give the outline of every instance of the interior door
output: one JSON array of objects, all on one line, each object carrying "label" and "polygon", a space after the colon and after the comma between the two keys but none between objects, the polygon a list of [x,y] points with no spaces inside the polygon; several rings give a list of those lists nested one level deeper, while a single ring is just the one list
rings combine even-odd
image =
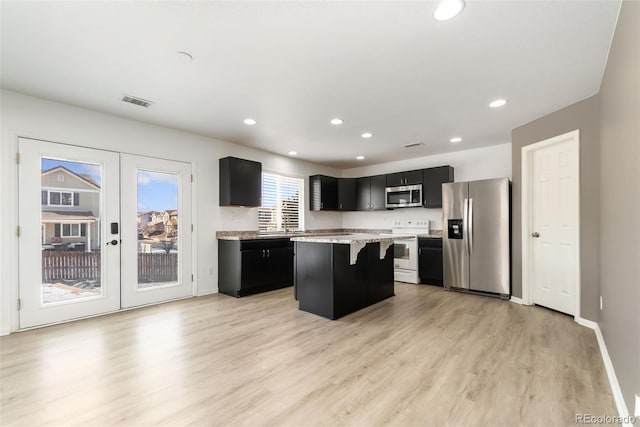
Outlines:
[{"label": "interior door", "polygon": [[29,139],[20,138],[18,144],[20,159],[19,168],[19,270],[20,274],[19,291],[20,303],[19,328],[26,328],[114,311],[120,308],[120,235],[110,224],[119,224],[119,157],[117,153]]},{"label": "interior door", "polygon": [[578,283],[577,271],[578,261],[577,256],[578,229],[577,222],[579,213],[578,198],[578,151],[576,142],[569,141],[536,150],[533,154],[533,203],[530,239],[532,239],[532,260],[533,302],[575,316],[577,302],[576,295]]},{"label": "interior door", "polygon": [[121,192],[122,226],[122,307],[126,308],[193,296],[192,269],[191,166],[187,163],[126,154],[121,154],[122,188]]}]

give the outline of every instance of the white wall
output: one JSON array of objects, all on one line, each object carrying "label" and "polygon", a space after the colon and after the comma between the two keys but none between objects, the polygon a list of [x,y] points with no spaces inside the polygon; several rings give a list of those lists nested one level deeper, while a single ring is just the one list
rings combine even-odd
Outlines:
[{"label": "white wall", "polygon": [[[230,155],[262,162],[264,169],[305,178],[305,189],[308,188],[308,176],[317,173],[338,176],[340,172],[334,169],[168,128],[147,124],[28,96],[2,89],[0,117],[2,128],[0,136],[0,242],[0,334],[17,329],[18,265],[18,239],[15,235],[15,229],[18,224],[17,199],[17,167],[14,160],[19,136],[83,146],[192,162],[194,174],[195,274],[198,295],[217,291],[217,246],[215,235],[216,230],[257,230],[257,209],[218,207],[218,159]],[[341,227],[340,213],[313,213],[306,211],[306,228],[311,229]],[[208,268],[213,268],[214,275],[208,276]]]},{"label": "white wall", "polygon": [[[343,170],[341,177],[359,177],[447,165],[454,167],[455,181],[467,181],[503,177],[511,177],[511,144],[507,143],[478,149],[468,150],[415,158],[407,160],[386,163],[375,165]],[[342,228],[390,228],[392,220],[415,219],[429,219],[431,229],[442,229],[442,209],[405,208],[401,209],[370,212],[345,212],[342,216]]]}]

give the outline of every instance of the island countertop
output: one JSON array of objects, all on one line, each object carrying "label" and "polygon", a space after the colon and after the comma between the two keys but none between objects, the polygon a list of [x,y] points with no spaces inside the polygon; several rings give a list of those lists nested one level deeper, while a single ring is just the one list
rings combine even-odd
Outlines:
[{"label": "island countertop", "polygon": [[300,236],[292,237],[291,241],[299,242],[314,243],[344,244],[355,245],[353,244],[361,245],[385,241],[406,240],[415,240],[415,235],[389,234],[357,233],[352,234],[317,235],[313,236]]}]

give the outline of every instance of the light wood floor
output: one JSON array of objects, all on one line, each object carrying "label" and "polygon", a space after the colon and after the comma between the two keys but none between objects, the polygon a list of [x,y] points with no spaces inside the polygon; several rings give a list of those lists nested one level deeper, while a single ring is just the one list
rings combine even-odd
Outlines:
[{"label": "light wood floor", "polygon": [[112,425],[337,426],[458,426],[575,425],[575,413],[617,415],[594,333],[567,316],[537,307],[528,307],[484,297],[447,292],[437,287],[396,284],[396,296],[334,322],[298,310],[290,288],[240,299],[213,295],[20,333],[1,338],[1,424],[33,426],[39,424],[93,426]]}]

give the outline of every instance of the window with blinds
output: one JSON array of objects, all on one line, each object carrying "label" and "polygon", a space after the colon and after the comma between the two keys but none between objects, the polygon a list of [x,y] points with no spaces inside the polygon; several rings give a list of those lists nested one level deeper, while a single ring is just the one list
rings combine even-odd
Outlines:
[{"label": "window with blinds", "polygon": [[258,216],[259,230],[265,231],[303,230],[304,226],[304,201],[303,196],[304,180],[270,173],[263,173],[262,178],[262,207],[259,208]]}]

